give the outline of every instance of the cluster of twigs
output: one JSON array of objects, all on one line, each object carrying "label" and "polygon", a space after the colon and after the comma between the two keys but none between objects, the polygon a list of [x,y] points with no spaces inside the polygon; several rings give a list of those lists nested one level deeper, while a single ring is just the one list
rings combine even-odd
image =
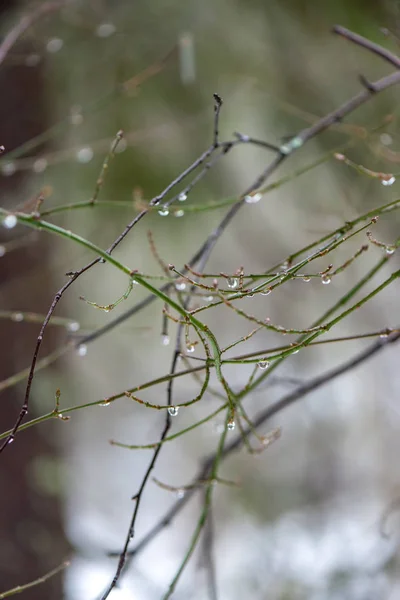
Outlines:
[{"label": "cluster of twigs", "polygon": [[[236,215],[248,205],[262,200],[263,196],[287,180],[266,186],[267,179],[303,145],[371,99],[374,95],[400,82],[400,59],[383,48],[341,27],[335,27],[334,32],[377,54],[397,68],[395,72],[375,82],[360,77],[363,90],[332,112],[279,146],[237,132],[230,140],[220,140],[219,125],[223,101],[214,93],[214,119],[211,144],[195,161],[140,210],[109,247],[105,250],[77,234],[44,219],[66,208],[100,205],[99,196],[110,162],[123,136],[123,131],[118,133],[104,162],[90,202],[43,210],[40,196],[30,210],[9,213],[1,208],[0,213],[6,224],[9,219],[37,230],[55,234],[91,251],[95,257],[80,269],[67,273],[67,280],[56,293],[41,326],[29,369],[13,376],[0,384],[1,390],[27,377],[26,391],[18,417],[10,429],[0,435],[0,453],[8,450],[11,442],[25,429],[51,419],[68,420],[72,412],[93,406],[106,405],[127,397],[152,409],[165,411],[165,422],[159,439],[145,445],[129,445],[115,440],[113,444],[132,449],[151,448],[153,453],[142,481],[133,498],[135,502],[122,550],[111,554],[119,558],[115,575],[102,596],[105,600],[119,581],[125,567],[182,509],[197,490],[203,493],[202,510],[183,559],[164,596],[170,598],[210,517],[215,482],[226,483],[220,476],[220,466],[226,456],[243,446],[251,453],[261,452],[280,436],[277,428],[263,436],[257,432],[271,417],[337,377],[353,369],[400,338],[400,328],[394,327],[353,336],[325,340],[321,337],[388,286],[400,276],[400,270],[395,271],[377,287],[356,301],[355,297],[390,260],[400,244],[400,238],[386,243],[377,239],[371,231],[380,215],[400,209],[400,201],[396,200],[360,216],[297,252],[263,273],[247,274],[240,266],[235,273],[205,273],[207,262],[217,243]],[[84,354],[87,345],[135,315],[158,298],[163,308],[162,344],[168,345],[170,340],[168,322],[173,321],[177,326],[169,372],[158,378],[91,403],[65,408],[60,408],[60,391],[56,392],[56,402],[53,411],[24,423],[29,410],[32,383],[37,369],[45,367],[70,348],[77,348]],[[237,199],[229,199],[230,209],[191,259],[179,267],[164,263],[158,254],[154,240],[150,238],[150,246],[162,269],[163,275],[157,279],[121,262],[114,257],[114,251],[148,214],[157,211],[164,218],[173,211],[183,211],[194,187],[222,159],[240,145],[256,145],[273,154],[273,158],[250,186]],[[192,482],[177,489],[163,482],[157,482],[164,488],[178,492],[178,500],[135,547],[130,547],[144,491],[164,444],[207,422],[220,413],[224,413],[224,423],[216,450],[204,460],[199,472]],[[105,305],[83,299],[99,310],[109,312],[121,302],[127,300],[135,283],[149,291],[147,297],[95,332],[74,338],[72,334],[67,343],[52,354],[39,360],[42,341],[49,325],[63,325],[73,333],[80,326],[74,321],[57,320],[53,315],[64,294],[83,275],[101,263],[108,263],[127,277],[127,291],[113,303]],[[293,328],[279,325],[249,312],[242,300],[258,295],[267,295],[295,278],[307,282],[314,278],[326,285],[363,256],[371,243],[380,248],[382,256],[368,273],[308,327]],[[341,366],[298,386],[295,390],[261,412],[254,420],[250,420],[243,405],[243,399],[252,391],[264,383],[286,358],[312,345],[342,341],[362,337],[379,338],[370,347]],[[249,322],[250,332],[223,349],[215,334],[202,319],[202,313],[222,306]],[[170,436],[172,419],[180,409],[201,401],[205,393],[211,391],[220,401],[218,408],[204,419]],[[295,341],[261,351],[231,355],[234,348],[264,330],[294,336]],[[191,375],[195,377],[201,390],[194,398],[179,404],[173,401],[175,379]],[[235,391],[224,376],[224,364],[253,365],[252,373],[241,390]],[[358,249],[342,263],[334,265],[334,259],[321,270],[313,265],[315,261],[328,260],[335,250],[355,236],[363,237]],[[138,396],[143,390],[167,382],[166,400],[164,404],[151,404]],[[13,312],[0,315],[18,321],[39,319],[37,315]],[[210,389],[211,371],[216,374],[221,389]],[[388,184],[394,175],[369,172]],[[357,167],[341,152],[335,158],[352,167]],[[215,579],[210,566],[210,588],[216,598]],[[237,425],[238,434],[228,443],[227,436]],[[178,371],[179,359],[183,359],[186,369]],[[212,529],[207,529],[207,539],[212,541]]]}]

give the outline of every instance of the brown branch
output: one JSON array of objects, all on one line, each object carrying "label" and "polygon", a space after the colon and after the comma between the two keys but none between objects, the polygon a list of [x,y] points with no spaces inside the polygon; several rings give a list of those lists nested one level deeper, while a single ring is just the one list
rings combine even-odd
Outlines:
[{"label": "brown branch", "polygon": [[395,55],[388,50],[377,44],[367,39],[362,36],[351,31],[346,28],[339,25],[335,25],[332,30],[333,32],[358,45],[376,54],[394,66],[400,69],[400,58]]}]

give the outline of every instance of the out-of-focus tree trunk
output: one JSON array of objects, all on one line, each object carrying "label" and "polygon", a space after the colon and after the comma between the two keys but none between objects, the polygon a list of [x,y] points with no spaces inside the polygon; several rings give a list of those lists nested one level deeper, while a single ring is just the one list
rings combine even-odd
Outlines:
[{"label": "out-of-focus tree trunk", "polygon": [[[61,563],[68,551],[62,526],[60,497],[46,494],[35,485],[32,466],[38,459],[48,458],[55,459],[57,450],[49,436],[51,428],[43,434],[34,427],[18,436],[13,444],[0,457],[0,592],[35,579]],[[41,132],[46,126],[44,101],[43,74],[41,68],[14,64],[7,59],[0,67],[0,144],[5,146],[7,152]],[[54,291],[47,263],[46,240],[34,241],[6,254],[0,260],[0,307],[5,310],[25,310],[45,312]],[[39,325],[1,320],[0,369],[0,380],[4,379],[30,363]],[[4,390],[0,395],[0,430],[4,431],[13,425],[22,404],[25,382],[17,386]],[[0,191],[1,205],[11,209],[20,199],[24,184],[22,176],[18,172],[10,176],[0,175]],[[30,589],[24,593],[24,599],[62,598],[62,577],[58,575],[42,585]],[[6,243],[27,233],[17,228],[7,232],[3,227],[0,236],[0,243]],[[5,18],[13,3],[0,4],[0,18]],[[36,272],[38,277],[36,285],[31,278]],[[54,345],[55,339],[53,334],[49,344]],[[15,52],[20,53],[20,44],[15,47]]]}]

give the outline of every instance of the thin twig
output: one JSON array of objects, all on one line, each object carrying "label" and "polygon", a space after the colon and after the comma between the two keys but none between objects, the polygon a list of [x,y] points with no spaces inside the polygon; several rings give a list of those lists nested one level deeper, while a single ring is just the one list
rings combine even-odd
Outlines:
[{"label": "thin twig", "polygon": [[70,566],[70,562],[65,560],[62,564],[40,577],[35,580],[23,585],[19,585],[0,594],[0,600],[2,600],[11,596],[18,594],[38,585],[42,584],[57,574],[61,571]]},{"label": "thin twig", "polygon": [[333,32],[358,45],[376,54],[394,66],[400,69],[400,58],[395,55],[385,48],[367,39],[362,36],[351,31],[344,27],[339,25],[335,25],[332,30]]},{"label": "thin twig", "polygon": [[[387,346],[396,343],[400,338],[400,332],[381,339],[342,365],[323,374],[300,386],[260,413],[253,421],[253,427],[259,427],[286,408],[302,399],[310,393],[315,391],[335,379],[351,371],[377,354]],[[209,475],[211,466],[216,457],[214,453],[204,460],[203,465],[198,474],[191,483],[190,487],[184,497],[173,505],[159,521],[129,553],[130,557],[136,556],[168,525],[190,500],[197,489],[196,484],[199,480],[205,480]],[[225,458],[233,452],[241,448],[244,438],[239,434],[233,441],[226,445],[221,458]],[[250,433],[250,427],[243,432],[246,434]],[[115,552],[109,555],[114,556]]]}]

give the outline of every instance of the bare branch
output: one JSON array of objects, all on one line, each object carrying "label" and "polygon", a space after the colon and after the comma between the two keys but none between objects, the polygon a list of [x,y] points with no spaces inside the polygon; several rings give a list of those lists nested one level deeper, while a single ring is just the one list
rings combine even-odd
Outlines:
[{"label": "bare branch", "polygon": [[395,55],[385,48],[367,39],[362,36],[351,31],[344,27],[339,25],[335,25],[332,30],[333,32],[358,45],[376,54],[397,68],[400,68],[400,58]]}]

